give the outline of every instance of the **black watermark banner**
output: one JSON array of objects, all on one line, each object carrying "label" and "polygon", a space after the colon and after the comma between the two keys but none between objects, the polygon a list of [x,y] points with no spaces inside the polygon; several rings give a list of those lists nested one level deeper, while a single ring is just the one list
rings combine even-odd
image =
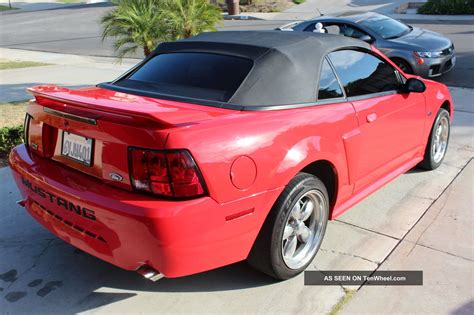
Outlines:
[{"label": "black watermark banner", "polygon": [[378,285],[380,286],[393,285],[412,286],[423,285],[423,271],[391,271],[385,270],[383,271],[304,271],[304,284],[307,285]]}]

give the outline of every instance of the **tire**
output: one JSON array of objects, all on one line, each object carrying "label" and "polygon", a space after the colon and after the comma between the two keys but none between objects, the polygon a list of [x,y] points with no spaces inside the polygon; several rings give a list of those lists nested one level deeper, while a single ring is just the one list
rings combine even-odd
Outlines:
[{"label": "tire", "polygon": [[447,149],[449,143],[450,129],[450,116],[448,111],[443,108],[440,108],[437,114],[437,116],[433,124],[428,141],[425,152],[424,159],[419,165],[421,167],[428,170],[433,170],[439,167],[442,163],[444,159]]},{"label": "tire", "polygon": [[[320,247],[327,225],[329,209],[329,200],[326,188],[322,182],[315,176],[305,173],[299,173],[290,182],[278,198],[271,210],[254,244],[247,260],[252,267],[270,276],[279,280],[289,279],[304,271],[312,261]],[[312,231],[310,235],[307,230]]]},{"label": "tire", "polygon": [[409,74],[413,74],[413,70],[409,63],[404,60],[397,58],[393,58],[392,60],[404,73]]}]

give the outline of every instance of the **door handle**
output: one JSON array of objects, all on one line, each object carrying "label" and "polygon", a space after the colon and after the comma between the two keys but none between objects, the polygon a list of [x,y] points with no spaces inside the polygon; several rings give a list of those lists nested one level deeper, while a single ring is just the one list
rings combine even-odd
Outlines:
[{"label": "door handle", "polygon": [[375,113],[370,113],[372,114],[368,114],[366,118],[368,123],[374,122],[377,118],[377,114]]}]

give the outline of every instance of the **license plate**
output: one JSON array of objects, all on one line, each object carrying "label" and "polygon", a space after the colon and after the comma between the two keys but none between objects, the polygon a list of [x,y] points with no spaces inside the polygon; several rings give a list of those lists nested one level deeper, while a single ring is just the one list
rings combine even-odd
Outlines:
[{"label": "license plate", "polygon": [[91,167],[92,159],[93,143],[93,139],[77,135],[69,132],[63,131],[62,144],[61,153],[63,156]]},{"label": "license plate", "polygon": [[454,56],[451,60],[452,66],[455,66],[456,62],[456,57]]}]

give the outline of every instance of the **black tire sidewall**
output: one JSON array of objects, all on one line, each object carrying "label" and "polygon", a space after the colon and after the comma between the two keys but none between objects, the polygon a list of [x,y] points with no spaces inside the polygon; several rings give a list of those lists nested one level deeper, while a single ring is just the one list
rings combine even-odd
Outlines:
[{"label": "black tire sidewall", "polygon": [[329,205],[329,200],[327,191],[323,183],[316,177],[310,174],[300,173],[296,178],[298,181],[290,191],[280,196],[284,200],[279,200],[280,203],[277,202],[278,207],[272,210],[277,211],[271,238],[271,248],[270,252],[271,256],[271,262],[275,275],[280,279],[287,279],[295,276],[305,270],[314,258],[318,251],[322,241],[320,243],[314,254],[305,265],[297,269],[290,269],[284,262],[281,249],[282,243],[282,236],[287,220],[294,205],[300,198],[303,195],[307,192],[315,189],[321,192],[325,200],[325,215],[321,236],[323,239],[328,221]]},{"label": "black tire sidewall", "polygon": [[[391,60],[403,71],[407,74],[414,74],[413,69],[410,64],[406,61],[402,59],[398,58],[395,58]],[[403,68],[403,67],[400,66],[400,64],[403,64],[407,70],[406,72]]]}]

